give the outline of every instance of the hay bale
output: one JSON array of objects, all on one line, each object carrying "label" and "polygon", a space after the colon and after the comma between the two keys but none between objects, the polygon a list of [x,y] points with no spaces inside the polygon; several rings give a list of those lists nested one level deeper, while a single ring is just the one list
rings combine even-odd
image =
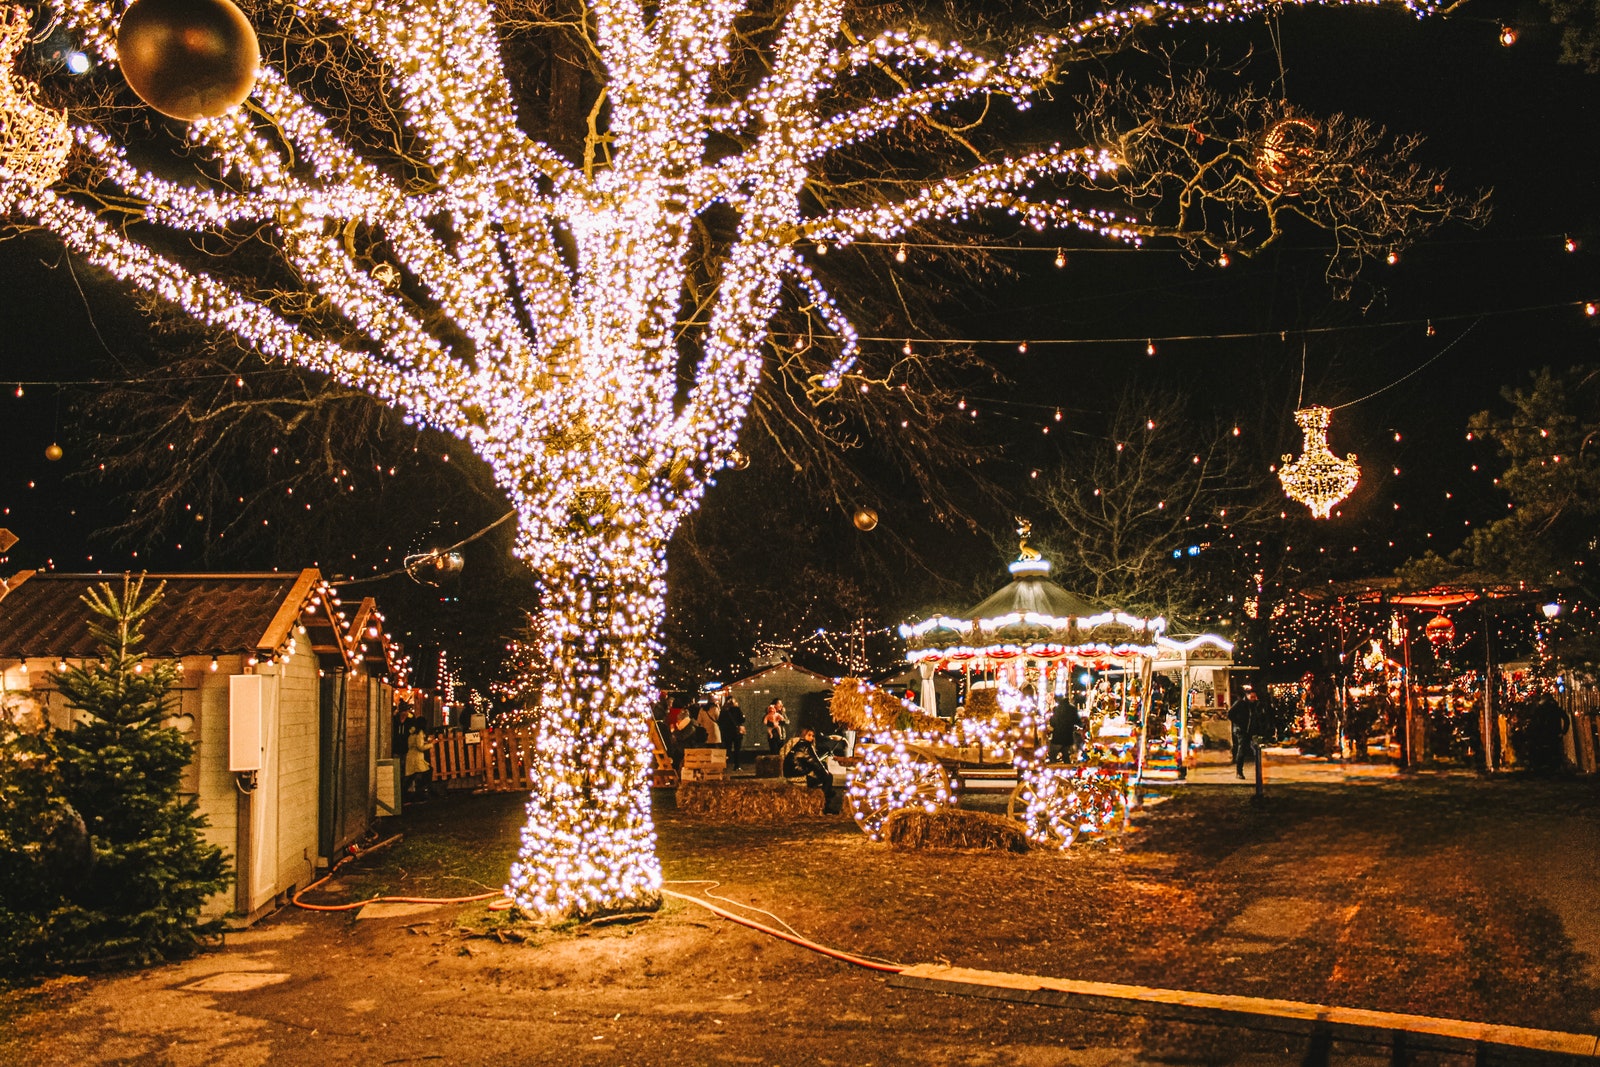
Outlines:
[{"label": "hay bale", "polygon": [[836,724],[862,734],[879,734],[890,731],[942,734],[950,725],[936,716],[928,714],[888,692],[857,678],[842,678],[836,686],[829,702],[831,716]]},{"label": "hay bale", "polygon": [[835,723],[847,729],[867,733],[874,725],[877,717],[875,713],[874,704],[885,699],[888,695],[859,678],[845,677],[838,682],[829,700],[830,714]]},{"label": "hay bale", "polygon": [[901,849],[948,849],[1026,852],[1030,847],[1020,822],[996,814],[945,807],[929,813],[919,808],[896,810],[889,815],[883,826],[884,839],[893,847]]},{"label": "hay bale", "polygon": [[976,720],[993,719],[1000,711],[998,690],[993,688],[969,690],[964,707],[964,717]]},{"label": "hay bale", "polygon": [[792,785],[781,779],[744,779],[729,781],[686,782],[677,789],[677,809],[680,813],[721,822],[740,823],[778,822],[803,817],[823,815],[824,797],[821,790]]}]

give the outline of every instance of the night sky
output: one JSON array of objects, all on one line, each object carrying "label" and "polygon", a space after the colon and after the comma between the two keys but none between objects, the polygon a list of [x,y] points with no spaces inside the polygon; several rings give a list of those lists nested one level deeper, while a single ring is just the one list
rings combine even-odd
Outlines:
[{"label": "night sky", "polygon": [[[1444,552],[1505,504],[1493,491],[1494,457],[1465,442],[1465,419],[1537,368],[1595,361],[1600,319],[1585,317],[1582,302],[1600,299],[1600,78],[1556,62],[1557,37],[1532,8],[1514,10],[1519,43],[1503,48],[1495,7],[1468,4],[1460,17],[1422,21],[1391,11],[1288,12],[1282,17],[1282,57],[1289,97],[1311,114],[1345,111],[1428,136],[1425,162],[1449,168],[1455,188],[1492,187],[1494,219],[1484,229],[1449,228],[1391,265],[1377,264],[1355,301],[1334,301],[1321,280],[1320,250],[1295,240],[1251,262],[1196,267],[1159,245],[1141,251],[1078,236],[1063,238],[1069,265],[1056,269],[1054,238],[1039,238],[1034,251],[1006,253],[1018,276],[972,296],[960,320],[964,334],[1004,352],[1015,386],[971,399],[1018,469],[1049,463],[1052,445],[1039,431],[1061,407],[1069,431],[1091,432],[1123,384],[1175,386],[1194,397],[1199,411],[1240,419],[1247,434],[1268,436],[1271,450],[1298,451],[1298,434],[1289,418],[1297,398],[1338,407],[1330,442],[1337,453],[1358,452],[1366,475],[1340,517],[1315,529],[1308,550],[1367,552],[1375,574],[1430,546]],[[152,344],[138,313],[114,284],[68,259],[46,234],[0,241],[0,522],[23,538],[0,569],[50,565],[63,570],[183,567],[191,557],[166,545],[136,558],[92,537],[115,505],[95,483],[68,392],[49,384],[114,376],[120,361]],[[1256,46],[1258,68],[1278,64],[1267,35],[1257,26],[1218,34],[1226,47]],[[909,541],[918,539],[921,516],[885,516]],[[374,544],[368,570],[393,557],[394,547]],[[52,441],[68,450],[60,463],[44,458]],[[286,548],[281,567],[306,565]],[[1373,528],[1393,531],[1375,543]]]}]

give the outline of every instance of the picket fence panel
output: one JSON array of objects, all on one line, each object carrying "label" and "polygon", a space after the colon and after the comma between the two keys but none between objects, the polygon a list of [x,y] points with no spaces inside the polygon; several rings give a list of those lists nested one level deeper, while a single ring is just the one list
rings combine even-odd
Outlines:
[{"label": "picket fence panel", "polygon": [[[527,727],[506,727],[467,732],[452,730],[441,732],[430,740],[430,763],[435,781],[446,783],[468,779],[481,779],[483,788],[493,791],[530,790],[527,753],[533,743],[533,730]],[[469,742],[468,737],[477,737],[476,742]]]}]

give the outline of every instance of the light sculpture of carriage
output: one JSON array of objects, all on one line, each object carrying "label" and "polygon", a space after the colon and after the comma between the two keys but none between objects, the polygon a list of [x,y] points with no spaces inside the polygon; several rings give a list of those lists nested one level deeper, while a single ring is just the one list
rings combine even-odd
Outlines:
[{"label": "light sculpture of carriage", "polygon": [[[965,677],[966,702],[952,721],[939,718],[883,692],[846,679],[835,692],[835,718],[860,733],[846,794],[851,814],[869,837],[879,838],[888,815],[896,809],[954,806],[962,789],[981,789],[1014,780],[1009,808],[1035,844],[1064,849],[1082,834],[1114,832],[1125,826],[1127,781],[1138,773],[1144,747],[1137,742],[1164,619],[1140,617],[1087,600],[1048,580],[1050,563],[1026,545],[1026,525],[1021,556],[1008,566],[1013,581],[960,618],[940,615],[901,629],[909,659],[929,680],[935,670],[960,671]],[[1052,708],[1059,699],[1084,702],[1090,711],[1089,760],[1082,764],[1049,760],[1048,724]],[[1087,693],[1078,676],[1087,670],[1115,680]]]}]

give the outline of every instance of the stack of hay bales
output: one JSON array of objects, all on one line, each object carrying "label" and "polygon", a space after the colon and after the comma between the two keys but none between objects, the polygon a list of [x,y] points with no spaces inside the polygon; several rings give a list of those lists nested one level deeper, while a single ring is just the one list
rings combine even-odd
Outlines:
[{"label": "stack of hay bales", "polygon": [[931,813],[918,807],[893,811],[883,825],[884,839],[893,847],[901,849],[954,849],[1026,852],[1030,847],[1023,827],[1019,822],[996,814],[943,807]]},{"label": "stack of hay bales", "polygon": [[677,808],[679,812],[720,822],[749,823],[779,822],[796,818],[823,815],[824,796],[821,790],[792,785],[782,779],[743,779],[730,781],[685,782],[677,790]]},{"label": "stack of hay bales", "polygon": [[947,722],[903,702],[891,694],[861,679],[847,677],[839,680],[830,699],[830,713],[835,723],[858,734],[875,735],[891,731],[912,732],[922,734],[942,734],[948,726]]}]

